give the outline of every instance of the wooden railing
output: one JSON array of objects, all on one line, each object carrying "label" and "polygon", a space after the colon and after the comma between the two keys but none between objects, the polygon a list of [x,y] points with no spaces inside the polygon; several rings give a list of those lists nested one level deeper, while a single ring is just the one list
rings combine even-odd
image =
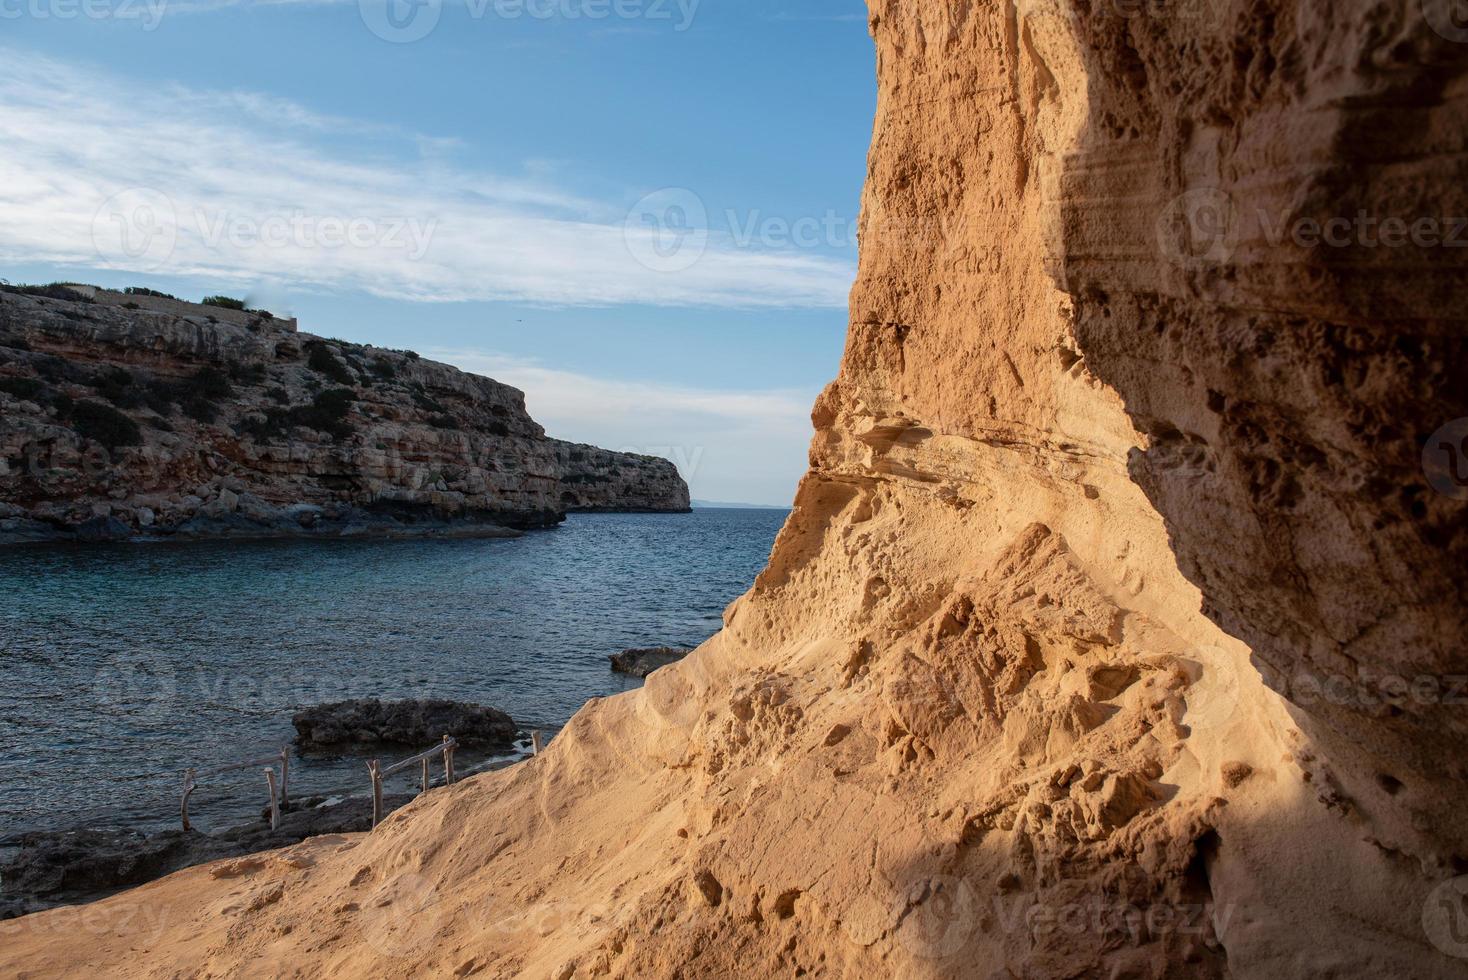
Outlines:
[{"label": "wooden railing", "polygon": [[383,768],[380,761],[375,759],[367,762],[372,785],[371,789],[373,807],[372,826],[375,830],[382,818],[382,781],[386,778],[406,770],[415,764],[421,765],[421,792],[427,793],[431,785],[430,762],[433,756],[442,754],[446,785],[452,785],[455,775],[453,755],[458,746],[457,740],[445,734],[441,744],[412,757]]},{"label": "wooden railing", "polygon": [[[198,771],[191,767],[185,771],[180,810],[183,830],[191,831],[188,809],[190,797],[202,779],[256,766],[263,766],[269,794],[270,822],[272,830],[278,827],[280,811],[287,805],[290,746],[285,746],[278,755]],[[367,762],[371,783],[373,812],[371,825],[374,829],[381,822],[383,801],[382,783],[384,779],[404,771],[416,764],[421,767],[421,792],[427,792],[431,786],[430,759],[442,754],[445,783],[451,785],[455,780],[454,754],[460,744],[453,737],[445,735],[439,745],[384,768],[378,759]],[[544,736],[540,730],[531,732],[532,754],[539,755],[544,749]],[[279,763],[278,785],[276,771],[272,766]]]},{"label": "wooden railing", "polygon": [[[278,755],[213,768],[200,772],[191,767],[184,773],[184,786],[181,799],[180,812],[183,830],[187,832],[191,830],[188,810],[189,798],[197,787],[199,780],[225,773],[263,765],[269,793],[270,819],[271,829],[277,829],[280,811],[287,801],[290,748],[285,746]],[[279,782],[277,787],[277,774],[275,769],[270,767],[279,762]]]}]

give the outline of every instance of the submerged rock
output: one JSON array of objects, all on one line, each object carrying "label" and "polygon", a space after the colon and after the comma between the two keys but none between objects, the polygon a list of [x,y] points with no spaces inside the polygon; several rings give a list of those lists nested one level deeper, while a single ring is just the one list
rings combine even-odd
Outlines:
[{"label": "submerged rock", "polygon": [[665,647],[640,649],[628,649],[609,657],[611,670],[644,679],[655,670],[679,661],[688,655],[693,650]]},{"label": "submerged rock", "polygon": [[298,712],[292,719],[298,733],[297,744],[306,749],[390,744],[426,748],[450,734],[462,745],[507,749],[513,746],[519,728],[508,714],[492,707],[442,700],[413,700],[385,702],[374,699],[358,699],[318,706]]}]

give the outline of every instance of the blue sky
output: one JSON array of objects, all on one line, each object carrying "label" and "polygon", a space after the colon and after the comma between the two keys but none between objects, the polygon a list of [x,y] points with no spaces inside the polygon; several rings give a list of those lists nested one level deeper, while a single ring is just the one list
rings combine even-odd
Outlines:
[{"label": "blue sky", "polygon": [[811,400],[835,372],[846,328],[846,295],[855,272],[855,226],[875,99],[872,50],[859,0],[0,0],[0,276],[16,281],[74,279],[111,285],[146,284],[185,296],[228,291],[301,318],[302,329],[353,341],[413,349],[525,388],[532,413],[556,436],[668,456],[681,466],[699,498],[787,504],[805,463]]}]

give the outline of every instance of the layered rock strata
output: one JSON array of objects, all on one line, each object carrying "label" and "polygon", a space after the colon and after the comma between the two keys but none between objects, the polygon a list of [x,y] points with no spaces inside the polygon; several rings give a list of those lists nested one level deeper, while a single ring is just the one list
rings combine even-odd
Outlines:
[{"label": "layered rock strata", "polygon": [[118,538],[132,536],[237,536],[384,533],[494,533],[498,528],[548,527],[577,510],[687,511],[688,489],[669,461],[551,440],[527,413],[521,391],[403,351],[365,347],[294,332],[285,321],[228,310],[141,297],[166,309],[148,309],[104,291],[90,301],[0,291],[0,541]]}]

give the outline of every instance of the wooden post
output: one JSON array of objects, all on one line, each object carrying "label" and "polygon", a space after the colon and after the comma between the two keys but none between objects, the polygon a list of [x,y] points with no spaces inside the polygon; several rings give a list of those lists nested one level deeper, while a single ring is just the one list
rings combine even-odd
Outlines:
[{"label": "wooden post", "polygon": [[373,807],[372,826],[374,830],[381,820],[382,800],[382,788],[380,770],[380,762],[374,759],[368,763],[372,786],[372,795]]},{"label": "wooden post", "polygon": [[453,759],[454,750],[456,743],[451,740],[450,736],[446,735],[443,738],[443,754],[446,785],[452,785],[455,777]]},{"label": "wooden post", "polygon": [[181,799],[180,811],[183,831],[187,832],[191,831],[191,827],[188,812],[188,804],[189,798],[195,787],[195,771],[192,767],[185,771],[184,787]]},{"label": "wooden post", "polygon": [[424,757],[421,761],[421,769],[422,793],[428,793],[431,784],[430,775],[430,765],[428,757]]},{"label": "wooden post", "polygon": [[288,777],[290,750],[290,746],[286,746],[281,749],[280,782],[280,792],[279,796],[281,809],[286,809],[288,802]]},{"label": "wooden post", "polygon": [[278,828],[280,813],[275,771],[269,767],[263,770],[268,784],[270,808],[270,824],[272,831]]},{"label": "wooden post", "polygon": [[531,732],[533,754],[538,756],[543,751],[543,733],[538,730]]}]

